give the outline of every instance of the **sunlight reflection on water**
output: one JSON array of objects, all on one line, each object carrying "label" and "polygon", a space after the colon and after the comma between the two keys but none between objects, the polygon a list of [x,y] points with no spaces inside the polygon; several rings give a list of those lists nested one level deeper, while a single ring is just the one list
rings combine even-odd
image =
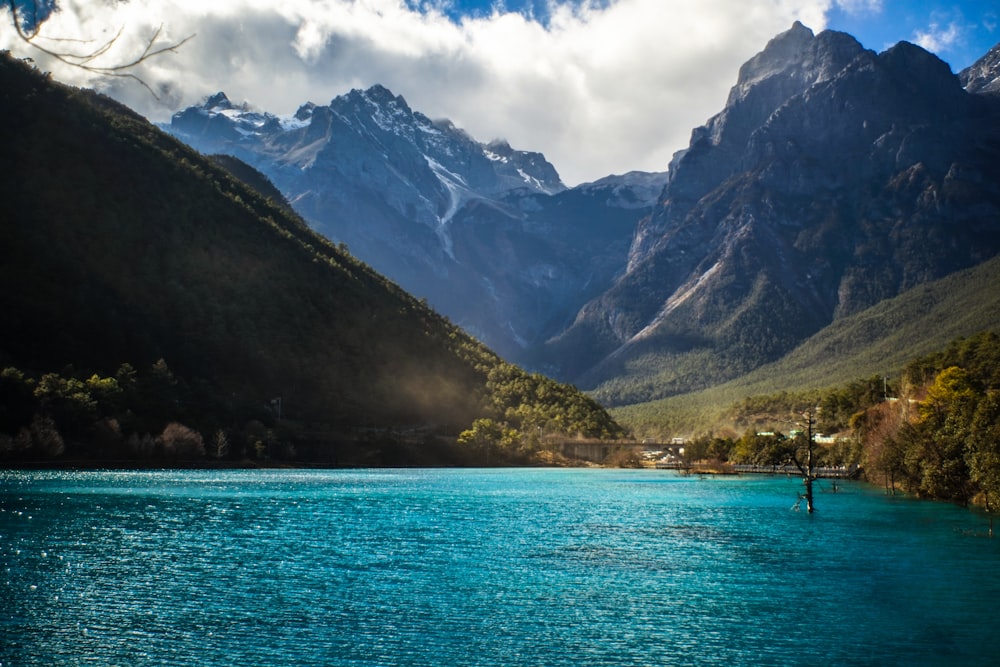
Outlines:
[{"label": "sunlight reflection on water", "polygon": [[364,470],[360,471],[0,472],[0,665],[128,664],[269,665],[512,665],[983,664],[992,659],[993,603],[1000,593],[1000,546],[985,538],[982,518],[949,505],[888,498],[864,484],[842,484],[842,493],[820,493],[816,515],[790,511],[800,482],[782,477],[686,478],[664,471],[560,470]]}]

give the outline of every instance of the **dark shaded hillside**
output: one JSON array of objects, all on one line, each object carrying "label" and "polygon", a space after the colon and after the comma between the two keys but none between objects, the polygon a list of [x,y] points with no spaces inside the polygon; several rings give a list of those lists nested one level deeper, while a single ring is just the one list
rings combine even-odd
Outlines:
[{"label": "dark shaded hillside", "polygon": [[[125,362],[143,370],[164,358],[173,374],[198,388],[202,419],[215,424],[235,418],[225,406],[263,404],[281,395],[284,417],[301,423],[332,424],[339,429],[437,426],[454,434],[479,417],[504,413],[486,382],[492,369],[508,368],[495,355],[391,283],[308,229],[303,222],[132,112],[102,96],[53,84],[23,63],[0,58],[0,167],[4,176],[0,189],[4,205],[0,220],[0,308],[0,367],[11,366],[37,373],[53,372],[111,375]],[[581,409],[585,419],[572,424],[593,436],[617,430],[597,404],[574,392],[561,396]]]},{"label": "dark shaded hillside", "polygon": [[246,184],[265,197],[287,209],[292,208],[286,198],[266,176],[248,164],[236,157],[224,154],[210,155],[210,159],[227,171],[234,177]]}]

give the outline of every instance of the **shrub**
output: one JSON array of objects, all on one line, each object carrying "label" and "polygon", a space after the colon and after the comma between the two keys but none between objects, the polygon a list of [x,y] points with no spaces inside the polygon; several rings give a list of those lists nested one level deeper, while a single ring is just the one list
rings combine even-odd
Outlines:
[{"label": "shrub", "polygon": [[205,456],[204,440],[200,433],[182,424],[175,422],[171,422],[165,427],[163,432],[157,439],[157,443],[160,447],[163,455],[169,458],[200,458]]}]

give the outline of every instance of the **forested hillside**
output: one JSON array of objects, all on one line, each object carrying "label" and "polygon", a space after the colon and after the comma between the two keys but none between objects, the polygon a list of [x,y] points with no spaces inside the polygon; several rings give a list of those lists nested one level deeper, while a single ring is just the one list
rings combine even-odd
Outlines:
[{"label": "forested hillside", "polygon": [[955,341],[944,350],[915,360],[909,364],[903,377],[898,400],[881,403],[855,416],[852,425],[864,448],[870,479],[881,481],[889,488],[900,488],[923,497],[944,499],[965,504],[974,501],[994,510],[1000,500],[1000,336],[993,332]]},{"label": "forested hillside", "polygon": [[[611,436],[620,429],[596,403],[572,389],[510,366],[469,336],[357,260],[311,231],[283,205],[254,192],[218,166],[120,105],[100,95],[55,84],[29,66],[6,56],[0,59],[0,156],[2,209],[0,227],[0,299],[0,368],[6,368],[0,388],[0,457],[56,456],[137,458],[170,455],[168,425],[190,429],[195,445],[179,447],[198,458],[206,442],[227,444],[220,457],[261,456],[349,463],[461,460],[462,453],[442,450],[435,435],[456,435],[478,418],[495,418],[516,431]],[[533,392],[507,392],[519,405],[505,405],[496,377],[530,383]],[[403,431],[433,444],[405,455],[399,451]]]},{"label": "forested hillside", "polygon": [[785,357],[730,382],[702,391],[612,410],[616,418],[643,437],[688,436],[733,425],[732,405],[749,396],[818,393],[860,378],[888,376],[891,383],[897,383],[904,368],[915,357],[945,348],[951,341],[1000,327],[1000,291],[987,287],[1000,284],[1000,258],[995,258],[980,265],[913,289],[861,312],[840,319],[807,340]]},{"label": "forested hillside", "polygon": [[892,491],[899,489],[921,497],[947,500],[965,505],[974,502],[992,511],[1000,501],[1000,333],[986,331],[967,337],[958,338],[933,353],[912,358],[901,375],[891,381],[881,375],[870,376],[829,388],[755,395],[729,405],[718,420],[729,424],[727,428],[701,434],[685,444],[685,456],[691,460],[713,460],[717,464],[786,465],[803,460],[810,432],[816,436],[812,453],[818,466],[840,466]]}]

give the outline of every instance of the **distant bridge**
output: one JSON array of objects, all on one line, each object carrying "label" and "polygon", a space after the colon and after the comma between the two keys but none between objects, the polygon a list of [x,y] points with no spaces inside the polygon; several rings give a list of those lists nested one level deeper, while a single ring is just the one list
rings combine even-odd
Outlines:
[{"label": "distant bridge", "polygon": [[[794,476],[803,476],[801,471],[796,465],[778,465],[768,466],[737,464],[731,466],[736,473],[777,474],[786,474]],[[860,473],[858,466],[826,466],[813,468],[814,475],[819,478],[854,478]]]},{"label": "distant bridge", "polygon": [[561,453],[568,458],[583,460],[599,463],[603,463],[614,445],[600,441],[567,441],[562,443],[561,448]]},{"label": "distant bridge", "polygon": [[[658,469],[672,469],[685,471],[695,474],[699,473],[706,474],[783,474],[791,476],[801,477],[802,473],[796,465],[775,465],[769,466],[745,464],[703,464],[705,465],[691,464],[681,461],[659,461],[654,465]],[[813,473],[817,478],[850,479],[857,477],[861,470],[858,466],[842,467],[818,467],[813,469]]]}]

